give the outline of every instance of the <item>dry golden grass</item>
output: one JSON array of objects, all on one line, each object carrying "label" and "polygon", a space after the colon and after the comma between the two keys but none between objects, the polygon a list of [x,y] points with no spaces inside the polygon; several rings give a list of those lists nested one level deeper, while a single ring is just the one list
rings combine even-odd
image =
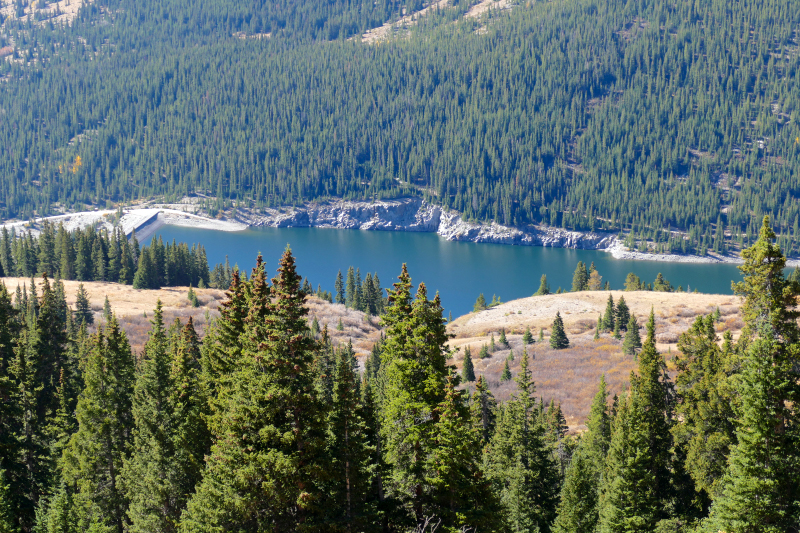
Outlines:
[{"label": "dry golden grass", "polygon": [[[459,369],[462,365],[463,347],[469,346],[474,360],[476,374],[483,374],[498,399],[507,399],[515,389],[514,382],[501,383],[499,379],[506,358],[512,349],[515,357],[510,364],[513,375],[518,372],[523,347],[522,335],[529,326],[537,342],[527,348],[532,359],[531,367],[538,394],[548,403],[551,399],[561,403],[569,426],[576,428],[584,423],[601,374],[605,374],[611,393],[618,394],[628,385],[630,372],[636,369],[636,361],[622,353],[621,340],[614,340],[610,334],[602,334],[600,341],[593,340],[597,318],[605,309],[609,291],[589,291],[527,298],[508,302],[492,309],[459,317],[449,325],[449,331],[455,335],[450,346],[459,350],[452,361]],[[616,302],[623,294],[630,309],[637,317],[640,325],[644,326],[651,308],[655,311],[657,348],[663,353],[669,369],[673,369],[672,358],[676,354],[679,335],[688,329],[697,316],[712,313],[719,307],[724,320],[716,326],[720,334],[729,329],[737,336],[742,326],[739,310],[739,298],[728,295],[610,291]],[[557,310],[561,313],[571,345],[566,350],[552,350],[549,346],[549,330]],[[493,333],[497,343],[501,329],[505,329],[510,348],[497,346],[497,351],[485,360],[477,359],[481,346],[489,343]],[[537,340],[540,327],[545,331],[544,343]]]},{"label": "dry golden grass", "polygon": [[[159,298],[162,302],[165,325],[170,325],[176,318],[185,324],[191,316],[200,336],[204,334],[208,318],[219,317],[219,307],[225,296],[225,291],[214,289],[194,289],[201,305],[197,308],[192,307],[188,299],[188,287],[171,287],[158,290],[138,290],[126,285],[101,282],[83,282],[97,323],[101,322],[103,305],[106,297],[126,332],[135,352],[139,353],[147,339],[153,311]],[[334,345],[351,339],[358,356],[364,357],[381,334],[376,319],[366,322],[364,313],[347,309],[343,305],[331,304],[313,297],[307,299],[309,310],[309,320],[316,316],[321,328],[327,323]],[[68,305],[74,309],[79,281],[63,281]],[[30,278],[2,278],[12,296],[18,286],[30,288]],[[345,331],[337,331],[336,327],[341,316]],[[41,277],[36,280],[38,294],[41,294]]]}]

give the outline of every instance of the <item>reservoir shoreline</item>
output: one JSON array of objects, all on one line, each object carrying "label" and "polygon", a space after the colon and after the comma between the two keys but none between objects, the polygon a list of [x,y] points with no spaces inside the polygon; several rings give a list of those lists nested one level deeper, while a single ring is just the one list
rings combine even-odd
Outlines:
[{"label": "reservoir shoreline", "polygon": [[[2,226],[10,231],[38,233],[44,220],[57,225],[62,223],[69,232],[92,225],[109,230],[119,226],[129,237],[135,233],[139,242],[144,242],[165,226],[170,225],[222,231],[241,231],[251,227],[356,229],[368,231],[390,231],[436,233],[448,241],[548,247],[604,251],[616,259],[676,263],[742,264],[739,256],[711,254],[707,256],[645,253],[628,250],[616,234],[601,232],[579,232],[543,225],[533,225],[519,228],[493,223],[477,223],[463,220],[458,212],[429,203],[423,199],[414,197],[370,202],[337,200],[294,207],[271,208],[258,211],[240,208],[231,210],[226,216],[212,218],[203,212],[199,198],[188,198],[177,204],[148,203],[123,209],[121,218],[117,210],[98,210],[40,218],[30,221],[8,221]],[[787,266],[800,266],[800,259],[787,260]]]}]

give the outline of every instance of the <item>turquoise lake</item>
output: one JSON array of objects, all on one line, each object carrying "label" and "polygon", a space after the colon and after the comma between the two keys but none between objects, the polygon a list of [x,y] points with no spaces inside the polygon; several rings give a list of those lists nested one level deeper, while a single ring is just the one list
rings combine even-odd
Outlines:
[{"label": "turquoise lake", "polygon": [[389,232],[312,228],[252,228],[237,233],[164,225],[156,234],[166,240],[205,245],[210,267],[229,258],[231,265],[237,264],[249,273],[259,252],[263,255],[271,277],[286,244],[290,245],[297,259],[298,271],[316,287],[321,283],[323,290],[333,291],[336,274],[341,269],[344,275],[349,266],[360,268],[362,278],[369,272],[377,272],[384,287],[388,287],[395,281],[403,262],[407,263],[413,283],[425,282],[431,296],[438,290],[446,311],[458,316],[471,311],[478,294],[483,293],[489,302],[494,294],[504,301],[530,296],[537,290],[541,275],[546,273],[552,292],[561,287],[567,291],[571,286],[572,275],[578,261],[594,262],[604,281],[609,281],[613,289],[622,289],[627,273],[632,272],[651,283],[660,271],[673,285],[708,293],[731,294],[731,281],[742,279],[735,265],[616,260],[607,252],[556,248],[449,242],[433,233]]}]

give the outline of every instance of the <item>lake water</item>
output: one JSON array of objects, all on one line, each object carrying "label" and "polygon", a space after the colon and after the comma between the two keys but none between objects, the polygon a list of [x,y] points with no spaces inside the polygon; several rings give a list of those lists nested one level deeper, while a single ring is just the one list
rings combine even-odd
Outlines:
[{"label": "lake water", "polygon": [[394,283],[403,263],[407,263],[413,283],[426,282],[430,296],[439,291],[446,311],[455,317],[470,312],[479,293],[483,293],[489,302],[494,294],[504,301],[530,296],[537,290],[541,275],[546,273],[552,292],[559,287],[569,290],[577,261],[594,262],[604,281],[609,281],[613,289],[622,289],[626,275],[632,271],[649,284],[660,271],[673,285],[708,293],[731,294],[731,280],[739,281],[741,277],[735,265],[725,264],[669,263],[644,261],[616,260],[607,252],[555,248],[450,242],[433,233],[389,232],[311,228],[253,228],[238,232],[230,232],[173,226],[165,226],[157,232],[164,240],[204,244],[210,267],[229,258],[231,265],[237,264],[249,273],[259,251],[263,255],[271,277],[286,244],[290,245],[297,259],[298,272],[309,279],[315,289],[321,283],[323,290],[333,291],[336,274],[341,269],[344,276],[349,265],[360,268],[363,279],[367,272],[377,272],[384,288]]}]

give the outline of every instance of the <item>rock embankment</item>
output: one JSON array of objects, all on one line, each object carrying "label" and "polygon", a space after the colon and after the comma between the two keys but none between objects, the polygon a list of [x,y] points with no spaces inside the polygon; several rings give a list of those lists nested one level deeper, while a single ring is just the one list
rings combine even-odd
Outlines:
[{"label": "rock embankment", "polygon": [[260,214],[240,212],[237,219],[251,226],[290,227],[313,227],[389,231],[435,232],[449,241],[458,241],[589,249],[609,249],[617,242],[616,236],[606,233],[584,233],[543,226],[530,226],[523,228],[513,228],[495,223],[483,224],[464,221],[458,213],[429,203],[419,197],[394,200],[367,202],[337,201],[279,209],[272,209]]}]

